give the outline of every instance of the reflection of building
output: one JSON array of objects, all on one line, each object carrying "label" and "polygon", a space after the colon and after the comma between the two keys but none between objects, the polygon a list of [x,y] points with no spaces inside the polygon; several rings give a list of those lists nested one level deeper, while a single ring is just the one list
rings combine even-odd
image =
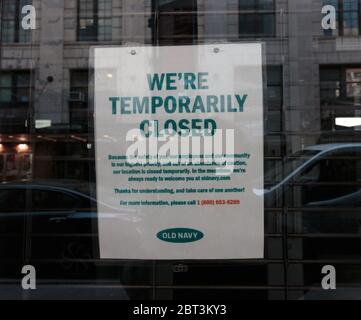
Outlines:
[{"label": "reflection of building", "polygon": [[[264,41],[266,45],[267,83],[267,103],[265,107],[266,132],[265,139],[265,168],[280,168],[281,161],[290,154],[307,146],[331,142],[349,142],[361,140],[357,129],[337,126],[336,119],[340,117],[361,117],[361,17],[361,1],[357,0],[226,0],[32,0],[37,12],[37,29],[31,32],[22,30],[19,26],[21,6],[29,2],[24,0],[2,0],[3,6],[2,17],[0,91],[0,155],[0,176],[4,181],[5,163],[13,161],[17,145],[28,144],[33,156],[32,177],[37,178],[71,178],[88,180],[95,165],[89,159],[88,145],[92,119],[88,111],[88,85],[89,47],[97,45],[117,45],[152,44],[167,45],[211,43],[216,42]],[[289,219],[294,222],[293,231],[300,232],[302,211],[298,213],[291,190],[289,196],[275,208],[266,212],[269,233],[282,233],[282,210],[290,211]],[[338,9],[338,30],[321,30],[321,9],[324,4],[332,4]],[[267,240],[268,258],[281,259],[285,240],[276,236]],[[289,241],[291,258],[298,259],[305,258],[302,238],[292,237]],[[299,284],[304,280],[299,274],[289,281]],[[24,178],[28,173],[22,172],[6,179]],[[302,264],[293,263],[292,268],[302,270]],[[271,265],[275,274],[280,264]],[[277,285],[283,281],[275,279]]]},{"label": "reflection of building", "polygon": [[[261,40],[266,42],[269,87],[268,94],[269,102],[266,114],[269,134],[266,138],[266,150],[269,156],[281,158],[287,145],[287,154],[302,145],[318,143],[321,128],[334,134],[323,136],[326,140],[335,139],[335,118],[341,116],[353,116],[359,107],[360,68],[359,57],[360,44],[358,39],[360,22],[357,1],[351,1],[349,6],[341,1],[323,1],[337,6],[340,29],[334,30],[322,30],[320,23],[322,2],[313,0],[302,3],[302,11],[295,1],[236,1],[188,1],[73,0],[60,1],[55,4],[50,0],[34,0],[33,4],[37,10],[37,30],[30,32],[19,28],[21,6],[27,1],[4,1],[2,41],[1,108],[2,117],[1,128],[2,134],[7,132],[25,134],[32,130],[49,132],[86,134],[88,125],[87,100],[89,46],[93,45],[160,44],[186,44],[225,41],[233,42]],[[34,123],[46,120],[52,125],[48,128],[38,129]],[[293,135],[283,136],[282,132],[291,131]],[[338,38],[339,34],[349,38]],[[347,44],[343,44],[343,39],[347,39]],[[73,143],[81,143],[79,139]]]},{"label": "reflection of building", "polygon": [[0,182],[10,181],[15,180],[28,179],[31,177],[32,161],[32,154],[29,148],[28,144],[20,144],[14,145],[8,144],[6,147],[2,144],[0,144]]}]

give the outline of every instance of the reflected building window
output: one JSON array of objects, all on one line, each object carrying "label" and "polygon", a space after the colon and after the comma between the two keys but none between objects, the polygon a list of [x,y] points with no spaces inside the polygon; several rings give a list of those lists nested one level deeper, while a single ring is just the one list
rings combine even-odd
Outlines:
[{"label": "reflected building window", "polygon": [[1,71],[0,76],[0,132],[3,133],[7,132],[16,133],[22,133],[26,132],[26,121],[28,120],[29,112],[29,105],[32,92],[30,77],[30,70],[21,71]]},{"label": "reflected building window", "polygon": [[337,22],[335,30],[324,30],[324,34],[328,36],[357,36],[361,35],[361,0],[324,0],[322,5],[331,5],[335,7],[337,13],[336,16]]},{"label": "reflected building window", "polygon": [[153,44],[169,45],[178,44],[192,44],[197,38],[197,0],[152,0],[152,16],[149,22],[149,26],[152,30],[152,36]]},{"label": "reflected building window", "polygon": [[78,0],[78,41],[108,41],[112,40],[112,0]]},{"label": "reflected building window", "polygon": [[361,66],[333,65],[331,66],[321,66],[320,71],[320,85],[321,105],[340,105],[344,104],[352,106],[357,104],[361,97]]},{"label": "reflected building window", "polygon": [[338,101],[341,97],[341,69],[336,66],[322,66],[320,70],[320,88],[321,104],[325,104],[332,103],[332,101]]},{"label": "reflected building window", "polygon": [[342,1],[343,9],[342,16],[343,20],[342,27],[342,34],[345,36],[358,36],[360,33],[360,22],[359,18],[360,14],[360,1],[358,0],[344,0]]},{"label": "reflected building window", "polygon": [[346,94],[348,98],[356,98],[360,99],[361,95],[361,68],[348,68],[350,69],[346,69]]},{"label": "reflected building window", "polygon": [[30,100],[30,71],[2,71],[0,75],[0,107],[3,108],[9,107],[10,108],[22,106],[27,106]]},{"label": "reflected building window", "polygon": [[265,164],[265,168],[271,168],[278,165],[278,160],[267,158],[270,157],[274,157],[281,154],[281,147],[280,149],[282,135],[283,123],[283,113],[282,109],[283,103],[283,65],[267,65],[267,89],[265,93],[265,107],[264,111],[265,115]]},{"label": "reflected building window", "polygon": [[338,126],[336,119],[340,117],[355,117],[355,114],[361,112],[361,104],[361,65],[326,65],[320,67],[320,94],[322,118],[322,129],[326,131],[343,130],[350,130],[353,128]]},{"label": "reflected building window", "polygon": [[267,132],[282,132],[282,116],[283,94],[283,72],[282,66],[278,65],[268,65],[267,68],[267,82],[266,101],[267,105],[266,114],[267,119],[266,124],[266,128]]},{"label": "reflected building window", "polygon": [[274,109],[279,109],[282,107],[283,97],[283,83],[282,66],[276,65],[270,65],[268,66],[267,67],[267,92],[268,106]]},{"label": "reflected building window", "polygon": [[23,6],[31,4],[32,2],[28,0],[3,0],[2,6],[1,19],[1,30],[0,35],[1,37],[0,42],[9,43],[30,42],[31,38],[31,32],[28,30],[24,30],[21,25],[22,17],[21,11]]},{"label": "reflected building window", "polygon": [[[341,205],[347,205],[347,202],[340,201],[340,197],[356,196],[360,188],[359,184],[361,180],[360,172],[361,166],[361,155],[360,148],[354,147],[355,148],[350,147],[348,148],[342,148],[328,153],[324,156],[320,158],[300,175],[295,177],[295,181],[299,183],[306,181],[309,183],[301,186],[302,200],[304,206],[313,202],[320,202],[320,205],[327,205],[328,201],[334,201],[333,205],[337,207],[337,200],[339,200]],[[338,183],[345,183],[341,188],[337,186]],[[352,204],[351,199],[349,204]]]},{"label": "reflected building window", "polygon": [[70,70],[70,82],[69,105],[69,112],[70,126],[72,130],[83,132],[87,131],[88,121],[88,83],[89,79],[88,74],[88,70],[78,69],[80,70]]},{"label": "reflected building window", "polygon": [[248,37],[274,37],[276,32],[276,25],[275,4],[275,0],[239,0],[239,34],[241,38]]}]

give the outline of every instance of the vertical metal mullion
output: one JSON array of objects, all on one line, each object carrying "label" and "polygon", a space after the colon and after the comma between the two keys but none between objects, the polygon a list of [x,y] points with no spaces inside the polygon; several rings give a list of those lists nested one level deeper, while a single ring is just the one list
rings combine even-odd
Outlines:
[{"label": "vertical metal mullion", "polygon": [[10,87],[11,93],[11,100],[12,98],[11,104],[12,102],[15,107],[20,107],[20,102],[18,99],[18,77],[21,73],[21,71],[17,70],[12,70],[14,71],[10,71],[11,81],[11,89]]},{"label": "vertical metal mullion", "polygon": [[[28,127],[30,150],[30,154],[31,180],[35,179],[34,178],[34,165],[36,150],[36,141],[35,137],[36,133],[35,121],[35,104],[34,93],[35,87],[34,80],[35,82],[34,68],[33,64],[29,72],[29,84],[28,82],[29,90],[28,119]],[[26,220],[26,240],[25,253],[26,263],[31,260],[32,238],[31,239],[32,231],[32,216],[27,213]],[[32,190],[27,188],[26,191],[26,203],[30,209],[25,212],[26,213],[32,211]],[[33,52],[33,37],[31,37],[31,59]]]},{"label": "vertical metal mullion", "polygon": [[[2,44],[3,26],[3,14],[4,10],[3,9],[4,7],[3,0],[0,0],[0,78],[1,80],[2,68]],[[0,170],[1,176],[0,174],[1,180],[5,178],[4,176],[5,174],[5,162],[6,156],[4,155],[2,156],[3,160],[3,166]]]},{"label": "vertical metal mullion", "polygon": [[192,2],[192,26],[193,32],[192,37],[193,35],[193,41],[191,41],[195,44],[197,44],[198,36],[198,15],[197,13],[198,9],[197,2],[198,1],[194,0]]},{"label": "vertical metal mullion", "polygon": [[273,3],[272,14],[274,18],[273,30],[272,37],[277,37],[277,28],[276,13],[276,1],[274,0]]},{"label": "vertical metal mullion", "polygon": [[13,71],[11,73],[11,97],[12,101],[17,108],[18,104],[18,101],[16,93],[16,82],[17,84],[16,77],[16,73],[17,72]]},{"label": "vertical metal mullion", "polygon": [[76,17],[77,21],[76,25],[77,27],[76,34],[76,38],[78,42],[80,39],[80,31],[79,33],[80,27],[80,0],[77,0]]},{"label": "vertical metal mullion", "polygon": [[343,0],[339,0],[338,3],[338,7],[339,23],[339,28],[340,34],[338,35],[343,36],[344,34],[344,17],[343,4]]},{"label": "vertical metal mullion", "polygon": [[2,66],[2,45],[3,27],[3,9],[4,5],[3,4],[3,0],[0,0],[0,74],[1,76]]},{"label": "vertical metal mullion", "polygon": [[347,67],[343,66],[339,68],[340,75],[339,73],[340,77],[341,95],[343,97],[347,100],[347,85],[346,72],[346,68]]},{"label": "vertical metal mullion", "polygon": [[[259,9],[260,7],[260,0],[256,0],[255,2],[254,0],[253,15],[256,15],[259,19],[261,14]],[[260,24],[261,23],[256,23],[256,34],[260,35],[259,34],[261,29]],[[253,36],[255,36],[254,34]]]},{"label": "vertical metal mullion", "polygon": [[[285,296],[285,300],[288,300],[288,204],[286,200],[286,193],[285,195],[286,189],[284,185],[281,190],[282,196],[282,209],[283,207],[282,214],[282,247],[284,270],[284,280]],[[281,125],[282,129],[281,140],[282,160],[283,164],[287,156],[287,148],[286,123],[286,113],[284,105],[284,101],[282,104],[282,123]],[[284,166],[282,165],[283,177],[284,175]],[[283,83],[282,88],[283,90]]]},{"label": "vertical metal mullion", "polygon": [[99,17],[98,6],[98,2],[97,0],[93,0],[93,17],[94,21],[95,33],[96,38],[95,41],[99,41],[99,36],[98,21]]},{"label": "vertical metal mullion", "polygon": [[158,0],[152,0],[152,10],[153,20],[152,41],[152,45],[155,46],[159,45],[159,21],[160,17]]},{"label": "vertical metal mullion", "polygon": [[[281,27],[282,51],[282,71],[281,69],[282,77],[281,82],[282,88],[282,94],[281,117],[281,142],[282,173],[284,177],[284,168],[283,164],[286,156],[287,156],[287,148],[286,125],[286,111],[285,101],[286,103],[285,94],[286,91],[284,87],[286,71],[286,60],[284,42],[285,37],[286,39],[285,18],[285,14],[282,8],[280,12]],[[281,229],[282,233],[282,247],[283,269],[284,275],[283,279],[284,283],[284,299],[287,300],[288,298],[288,245],[287,228],[288,218],[287,220],[288,209],[286,208],[285,193],[285,188],[283,185],[281,191],[282,195],[281,199],[282,203]],[[289,19],[289,16],[286,17]],[[288,66],[289,69],[289,63]]]},{"label": "vertical metal mullion", "polygon": [[14,42],[19,42],[20,40],[19,36],[20,34],[20,0],[15,0],[15,22],[14,29],[15,27],[14,34]]},{"label": "vertical metal mullion", "polygon": [[361,36],[361,0],[359,0],[357,4],[358,5],[357,9],[358,13],[358,35]]},{"label": "vertical metal mullion", "polygon": [[[158,32],[158,19],[159,19],[158,15],[159,11],[158,0],[152,0],[152,5],[151,12],[152,18],[151,16],[152,26],[152,46],[156,46],[159,45]],[[152,300],[156,300],[157,296],[157,276],[156,278],[157,271],[156,273],[157,264],[155,260],[152,260],[152,294]]]}]

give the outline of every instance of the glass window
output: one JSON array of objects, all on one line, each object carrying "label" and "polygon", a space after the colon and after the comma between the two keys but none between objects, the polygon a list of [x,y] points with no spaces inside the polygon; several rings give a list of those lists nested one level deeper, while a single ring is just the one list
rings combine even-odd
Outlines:
[{"label": "glass window", "polygon": [[70,70],[70,82],[69,105],[69,109],[70,123],[72,130],[86,132],[88,123],[88,87],[89,83],[88,76],[88,70]]},{"label": "glass window", "polygon": [[152,30],[152,42],[163,45],[180,44],[189,44],[193,42],[197,34],[197,15],[195,14],[197,11],[197,2],[194,0],[152,0],[152,6],[153,16],[149,21],[149,25]]},{"label": "glass window", "polygon": [[39,190],[32,190],[32,207],[34,211],[50,211],[48,212],[57,211],[69,211],[75,209],[79,201],[74,197],[60,191],[57,192],[55,191]]},{"label": "glass window", "polygon": [[2,41],[6,43],[17,42],[29,42],[31,39],[31,34],[22,28],[21,23],[22,15],[21,11],[23,6],[31,4],[31,1],[23,0],[3,0],[2,8],[3,8],[2,18],[1,33]]},{"label": "glass window", "polygon": [[283,83],[282,66],[268,66],[267,69],[267,95],[268,103],[269,107],[279,108],[282,106],[283,96]]},{"label": "glass window", "polygon": [[359,65],[333,65],[323,66],[320,66],[320,90],[321,112],[321,121],[323,130],[331,131],[334,130],[348,131],[357,130],[357,126],[343,126],[338,123],[338,119],[343,118],[351,119],[359,114],[358,108],[361,104],[361,96],[360,67]]},{"label": "glass window", "polygon": [[[195,298],[332,299],[339,294],[344,298],[360,298],[361,286],[361,14],[361,0],[211,0],[1,0],[0,70],[0,298],[160,299]],[[220,188],[218,177],[214,181],[211,167],[200,184],[201,189],[193,190],[193,182],[177,183],[169,180],[185,177],[192,181],[194,168],[186,164],[169,172],[167,188],[161,188],[162,164],[145,166],[111,160],[122,156],[126,134],[120,133],[154,119],[160,131],[164,127],[163,112],[156,108],[148,114],[148,97],[161,98],[172,108],[172,96],[179,105],[166,117],[178,127],[189,117],[196,124],[214,120],[219,127],[236,128],[235,150],[260,148],[246,160],[249,150],[237,161],[237,174],[246,190],[233,195]],[[157,236],[150,227],[159,213],[167,229],[174,207],[187,223],[192,210],[182,204],[184,199],[197,199],[195,192],[206,200],[213,199],[217,205],[224,196],[232,197],[230,203],[210,207],[205,200],[199,212],[203,223],[213,214],[227,215],[228,210],[242,218],[242,210],[264,219],[262,238],[265,250],[263,259],[201,260],[164,260],[100,259],[100,222],[104,222],[120,237],[113,247],[127,247],[130,235],[137,238],[132,244],[148,253],[145,235]],[[242,221],[228,225],[225,219],[223,225],[210,225],[205,231],[205,241],[221,230],[216,239],[248,234],[239,232]],[[38,289],[21,294],[21,267],[26,264],[35,265]],[[262,76],[243,54],[239,47],[257,43],[262,45]],[[337,291],[321,289],[321,269],[326,264],[337,266]],[[321,31],[322,5],[334,5],[337,13],[337,29]],[[21,29],[21,6],[32,3],[36,9],[36,30]],[[188,85],[165,91],[150,89],[148,75],[159,72],[159,82],[172,87],[173,77],[177,84],[188,81]],[[92,52],[93,48],[106,48],[101,58],[104,68],[98,72],[93,70]],[[257,209],[243,203],[234,204],[244,196],[264,198],[264,204]],[[188,248],[188,244],[156,242],[152,248]],[[127,203],[129,195],[140,192],[141,207]],[[109,170],[115,178],[114,183],[104,175],[96,176],[97,168]],[[169,199],[182,200],[163,208],[158,203],[169,194]],[[236,116],[233,102],[241,105],[238,94],[243,96],[244,110]],[[121,115],[112,115],[111,96],[116,98]],[[225,112],[216,112],[216,98],[220,94],[232,97],[218,100]],[[204,103],[214,108],[204,116],[193,111],[204,108]],[[199,100],[188,115],[187,97]],[[198,75],[198,89],[190,90],[193,74]],[[201,90],[201,75],[205,75],[211,85]],[[143,211],[148,202],[152,204],[152,216]],[[259,178],[255,189],[249,172]],[[209,45],[210,50],[199,56],[203,45]],[[139,111],[135,117],[126,114],[130,109]],[[204,94],[211,98],[203,103],[198,98]],[[126,48],[131,55],[118,53]],[[163,68],[169,74],[162,79]],[[234,70],[232,59],[239,64]],[[131,175],[128,180],[123,180],[125,174]],[[111,242],[112,234],[105,232]],[[183,50],[188,53],[177,56]]]},{"label": "glass window", "polygon": [[0,102],[3,102],[3,106],[20,106],[29,102],[30,88],[30,72],[26,71],[8,71],[0,74]]},{"label": "glass window", "polygon": [[347,97],[357,98],[361,98],[361,68],[356,68],[358,69],[346,69],[346,93]]},{"label": "glass window", "polygon": [[[29,118],[30,103],[32,92],[33,92],[30,79],[30,71],[24,70],[7,71],[0,71],[0,130],[3,133],[27,133],[28,129],[27,125]],[[24,141],[27,139],[23,137]]]},{"label": "glass window", "polygon": [[0,74],[0,107],[7,107],[26,106],[27,103],[29,103],[29,98],[31,93],[30,80],[30,71],[6,71],[1,73]]},{"label": "glass window", "polygon": [[26,201],[26,195],[24,190],[22,189],[12,188],[0,188],[0,214],[4,213],[3,214],[11,212],[24,213],[26,207],[25,199]]},{"label": "glass window", "polygon": [[267,89],[266,93],[267,107],[266,114],[267,122],[266,128],[267,132],[280,132],[282,129],[282,118],[281,111],[283,100],[283,83],[282,66],[274,65],[268,65],[267,68]]},{"label": "glass window", "polygon": [[343,3],[343,35],[346,36],[356,36],[360,34],[359,13],[359,0],[344,0]]},{"label": "glass window", "polygon": [[271,37],[275,36],[275,4],[273,0],[239,0],[239,7],[240,11],[239,20],[239,33],[240,37]]},{"label": "glass window", "polygon": [[323,5],[331,5],[335,7],[336,11],[336,17],[337,21],[335,30],[324,30],[324,35],[335,36],[339,35],[342,36],[357,36],[361,34],[361,26],[360,21],[361,11],[360,13],[361,1],[359,0],[323,0]]},{"label": "glass window", "polygon": [[322,103],[326,103],[329,101],[335,101],[341,97],[341,70],[336,67],[325,67],[320,69],[320,89],[321,99]]},{"label": "glass window", "polygon": [[[361,200],[359,197],[361,194],[361,148],[347,149],[344,150],[341,145],[338,151],[335,146],[336,151],[328,152],[317,157],[317,161],[312,162],[295,180],[302,183],[303,201],[306,205],[331,206],[361,205]],[[342,189],[338,186],[342,183]]]},{"label": "glass window", "polygon": [[358,103],[358,100],[361,96],[361,69],[357,66],[353,67],[345,65],[344,66],[320,66],[320,88],[321,100],[322,104],[347,104]]},{"label": "glass window", "polygon": [[8,186],[4,187],[0,187],[0,234],[1,238],[0,245],[0,258],[2,263],[2,267],[0,271],[1,276],[12,274],[14,267],[17,263],[21,262],[23,257],[25,236],[24,237],[25,223],[25,213],[27,209],[26,202],[26,192],[24,189],[12,188]]},{"label": "glass window", "polygon": [[78,0],[78,41],[108,41],[112,39],[112,0]]}]

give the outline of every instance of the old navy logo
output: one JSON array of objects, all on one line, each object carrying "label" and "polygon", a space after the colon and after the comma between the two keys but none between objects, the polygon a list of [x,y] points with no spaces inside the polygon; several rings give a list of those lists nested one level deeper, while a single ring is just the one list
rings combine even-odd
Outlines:
[{"label": "old navy logo", "polygon": [[204,237],[204,235],[201,231],[193,229],[185,228],[171,228],[173,229],[169,229],[163,230],[157,233],[157,238],[163,241],[174,243],[186,243],[198,241]]}]

